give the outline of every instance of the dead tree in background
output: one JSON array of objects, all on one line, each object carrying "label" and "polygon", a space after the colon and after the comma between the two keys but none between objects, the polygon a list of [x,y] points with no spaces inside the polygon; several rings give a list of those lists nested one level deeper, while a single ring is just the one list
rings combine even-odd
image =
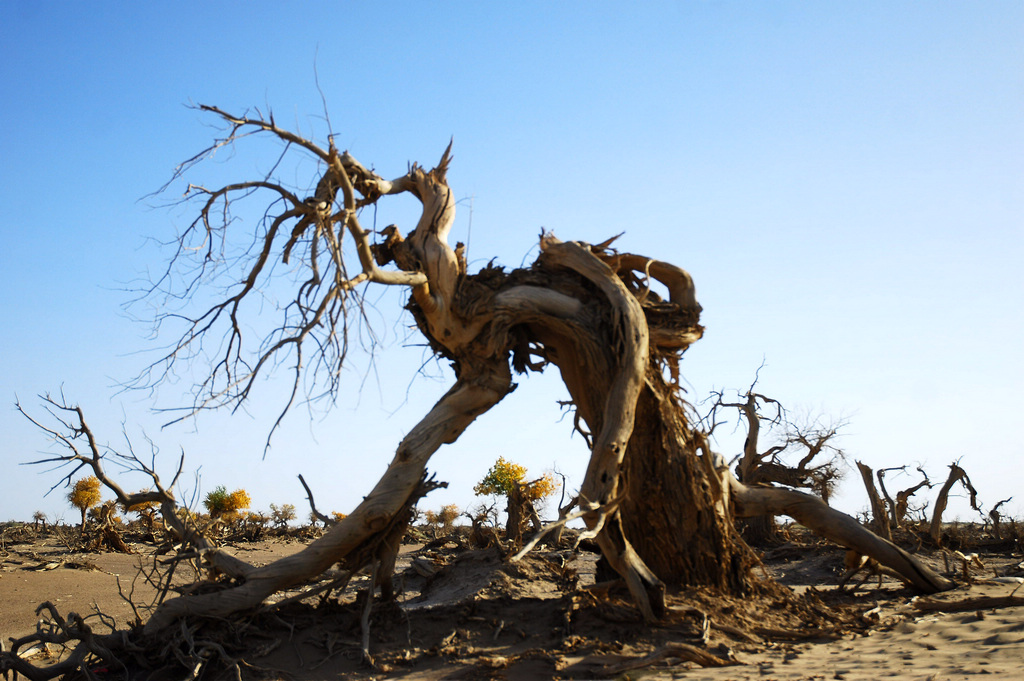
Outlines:
[{"label": "dead tree in background", "polygon": [[929,535],[933,543],[937,546],[942,546],[942,517],[948,502],[948,496],[955,483],[960,482],[968,492],[971,508],[980,512],[977,499],[977,493],[965,471],[959,466],[958,461],[949,464],[950,472],[936,499],[932,518],[929,530]]},{"label": "dead tree in background", "polygon": [[872,468],[857,460],[856,465],[861,475],[863,483],[867,492],[872,513],[872,518],[869,525],[875,533],[886,539],[891,539],[891,533],[888,510],[885,501],[881,498],[875,485]]},{"label": "dead tree in background", "polygon": [[[884,482],[886,473],[894,471],[905,472],[907,466],[879,469],[875,474],[878,481],[878,485],[888,509],[891,530],[897,530],[902,529],[910,510],[910,498],[922,488],[933,486],[926,473],[920,466],[916,469],[921,473],[924,479],[916,484],[897,492],[895,500],[890,496]],[[924,506],[914,511],[924,510]]]},{"label": "dead tree in background", "polygon": [[[758,380],[758,376],[741,396],[742,402],[725,402],[724,391],[713,392],[711,409],[704,420],[709,432],[714,432],[719,408],[735,408],[739,411],[747,432],[742,453],[736,466],[736,477],[746,485],[782,485],[793,488],[810,490],[819,496],[826,504],[842,474],[843,452],[833,444],[843,423],[825,426],[812,420],[802,425],[789,418],[780,401],[754,391]],[[761,516],[748,521],[745,535],[751,542],[761,543],[773,540],[777,537],[777,526],[772,516]],[[775,443],[762,451],[761,446],[764,430],[773,435]],[[795,466],[786,462],[799,456]]]},{"label": "dead tree in background", "polygon": [[994,537],[998,540],[1002,539],[1001,524],[1002,515],[999,511],[1000,507],[1013,500],[1011,497],[997,502],[989,512],[988,516],[992,524],[992,530]]}]

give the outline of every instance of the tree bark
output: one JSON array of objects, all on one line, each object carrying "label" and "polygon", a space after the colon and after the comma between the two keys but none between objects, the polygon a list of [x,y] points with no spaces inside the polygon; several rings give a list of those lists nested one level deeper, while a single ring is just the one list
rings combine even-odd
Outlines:
[{"label": "tree bark", "polygon": [[[709,486],[676,390],[662,375],[667,347],[680,349],[700,336],[691,282],[681,277],[669,288],[681,303],[653,301],[626,288],[623,260],[600,256],[574,244],[561,244],[548,239],[539,263],[547,267],[569,267],[601,290],[601,298],[592,298],[573,318],[574,324],[533,324],[530,329],[546,351],[546,359],[557,365],[577,409],[577,415],[594,435],[591,461],[579,496],[581,508],[594,511],[584,517],[612,567],[623,576],[644,611],[644,596],[651,604],[659,602],[665,585],[701,584],[740,594],[749,590],[749,567],[754,563],[751,552],[736,535],[722,503]],[[659,323],[658,333],[648,333],[650,319],[660,322],[672,312],[675,338]],[[602,515],[596,508],[616,502],[618,512]],[[667,277],[672,271],[651,268]]]},{"label": "tree bark", "polygon": [[682,406],[659,373],[649,370],[645,387],[638,402],[637,422],[623,469],[627,494],[621,507],[624,531],[638,553],[651,570],[670,586],[711,586],[725,593],[744,594],[750,591],[750,569],[756,562],[754,555],[737,533],[716,488],[700,458]]}]

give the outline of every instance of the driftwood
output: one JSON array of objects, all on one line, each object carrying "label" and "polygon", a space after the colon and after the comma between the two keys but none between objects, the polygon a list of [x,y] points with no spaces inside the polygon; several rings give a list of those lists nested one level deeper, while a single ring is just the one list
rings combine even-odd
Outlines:
[{"label": "driftwood", "polygon": [[953,601],[949,601],[919,597],[913,600],[913,608],[926,612],[954,612],[979,611],[1009,607],[1015,607],[1024,606],[1024,597],[1011,596],[995,597],[974,597]]},{"label": "driftwood", "polygon": [[703,667],[721,667],[742,664],[734,656],[728,659],[716,656],[699,647],[680,642],[672,642],[645,656],[633,660],[629,660],[605,667],[605,673],[617,675],[627,671],[648,667],[670,658],[675,658],[681,661],[693,662]]}]

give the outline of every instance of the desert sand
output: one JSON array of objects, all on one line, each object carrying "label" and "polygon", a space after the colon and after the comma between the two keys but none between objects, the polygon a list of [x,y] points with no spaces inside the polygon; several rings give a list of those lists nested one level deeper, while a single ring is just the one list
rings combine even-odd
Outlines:
[{"label": "desert sand", "polygon": [[[1021,557],[1013,549],[979,554],[982,565],[954,591],[922,598],[893,579],[872,579],[852,593],[835,589],[842,566],[842,550],[818,542],[780,547],[765,554],[765,571],[794,594],[795,605],[768,593],[749,599],[724,599],[695,590],[670,597],[671,613],[662,626],[646,628],[617,587],[594,584],[597,555],[564,547],[542,549],[516,565],[504,562],[496,549],[469,549],[458,534],[435,542],[405,545],[396,573],[400,593],[397,604],[375,604],[371,624],[372,669],[361,660],[358,593],[365,590],[368,576],[357,577],[345,593],[293,603],[252,617],[233,650],[261,677],[303,680],[395,678],[422,681],[437,679],[758,679],[913,679],[1024,678],[1024,587],[1020,587]],[[138,605],[151,602],[155,592],[136,576],[152,562],[152,546],[132,543],[135,554],[70,552],[51,535],[32,539],[6,541],[0,550],[0,633],[4,643],[35,630],[37,605],[49,600],[61,614],[101,612],[123,628],[147,613],[135,610],[122,593]],[[246,560],[260,565],[303,548],[302,542],[279,539],[232,546]],[[684,659],[690,645],[731,663],[721,668],[703,667]],[[926,556],[936,569],[946,569],[940,553]],[[36,664],[45,663],[45,652],[37,649]],[[94,630],[106,631],[94,614]]]}]

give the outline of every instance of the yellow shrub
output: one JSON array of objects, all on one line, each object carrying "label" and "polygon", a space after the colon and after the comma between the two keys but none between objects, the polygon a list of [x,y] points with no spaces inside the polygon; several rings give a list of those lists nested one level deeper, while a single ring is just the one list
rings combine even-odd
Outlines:
[{"label": "yellow shrub", "polygon": [[203,503],[213,518],[223,517],[229,521],[237,518],[239,511],[249,507],[252,503],[249,494],[243,489],[239,489],[229,494],[224,486],[218,486],[206,496]]},{"label": "yellow shrub", "polygon": [[68,496],[68,500],[73,506],[81,511],[84,517],[87,510],[99,504],[101,500],[100,481],[94,475],[81,479],[76,482]]},{"label": "yellow shrub", "polygon": [[539,501],[553,494],[556,489],[556,483],[552,474],[548,473],[538,479],[528,483],[526,482],[527,472],[524,466],[507,461],[503,457],[499,457],[480,483],[474,486],[474,491],[477,496],[492,495],[509,496],[516,486],[523,487],[524,496],[530,501]]}]

